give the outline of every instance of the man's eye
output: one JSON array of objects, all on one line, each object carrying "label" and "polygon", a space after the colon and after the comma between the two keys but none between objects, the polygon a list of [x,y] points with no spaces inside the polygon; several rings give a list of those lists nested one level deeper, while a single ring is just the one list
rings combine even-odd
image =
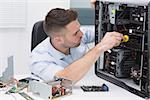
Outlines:
[{"label": "man's eye", "polygon": [[73,35],[75,35],[79,34],[77,33],[81,31],[79,30]]},{"label": "man's eye", "polygon": [[75,34],[76,36],[78,32],[76,32]]}]

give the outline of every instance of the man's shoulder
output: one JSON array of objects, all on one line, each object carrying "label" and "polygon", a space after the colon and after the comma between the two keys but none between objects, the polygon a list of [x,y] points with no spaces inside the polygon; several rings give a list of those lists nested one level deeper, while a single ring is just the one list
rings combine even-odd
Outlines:
[{"label": "man's shoulder", "polygon": [[54,61],[54,57],[52,55],[47,43],[44,41],[42,42],[34,48],[32,52],[31,53],[30,57],[32,58],[32,62],[45,61],[50,61],[48,62],[53,61]]},{"label": "man's shoulder", "polygon": [[37,53],[48,52],[49,50],[48,51],[49,47],[49,38],[47,38],[40,43],[33,49],[32,53],[36,53],[35,52]]}]

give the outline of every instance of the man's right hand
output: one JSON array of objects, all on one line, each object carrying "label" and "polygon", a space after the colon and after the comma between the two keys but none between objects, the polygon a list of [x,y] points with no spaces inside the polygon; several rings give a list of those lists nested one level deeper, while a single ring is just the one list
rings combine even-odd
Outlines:
[{"label": "man's right hand", "polygon": [[107,32],[101,41],[102,42],[98,42],[100,43],[98,44],[102,51],[104,52],[116,46],[119,46],[121,42],[121,41],[123,38],[123,34],[116,32]]}]

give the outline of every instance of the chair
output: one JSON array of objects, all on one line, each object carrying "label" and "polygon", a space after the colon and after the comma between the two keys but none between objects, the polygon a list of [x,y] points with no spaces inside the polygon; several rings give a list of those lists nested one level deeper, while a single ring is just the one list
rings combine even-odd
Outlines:
[{"label": "chair", "polygon": [[44,33],[43,22],[45,21],[39,21],[35,23],[33,27],[32,32],[31,45],[31,51],[41,42],[45,39],[47,38],[47,36],[45,32]]}]

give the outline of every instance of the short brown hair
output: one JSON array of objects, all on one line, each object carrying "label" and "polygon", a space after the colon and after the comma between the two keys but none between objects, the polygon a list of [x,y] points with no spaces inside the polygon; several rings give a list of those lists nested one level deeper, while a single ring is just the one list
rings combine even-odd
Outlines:
[{"label": "short brown hair", "polygon": [[56,9],[51,9],[53,10],[49,11],[45,18],[44,27],[45,30],[48,36],[52,36],[50,35],[54,33],[52,32],[56,33],[54,32],[61,31],[59,30],[63,28],[72,21],[76,20],[78,15],[77,16],[77,12],[75,10],[67,9],[67,10],[60,8],[54,8]]}]

